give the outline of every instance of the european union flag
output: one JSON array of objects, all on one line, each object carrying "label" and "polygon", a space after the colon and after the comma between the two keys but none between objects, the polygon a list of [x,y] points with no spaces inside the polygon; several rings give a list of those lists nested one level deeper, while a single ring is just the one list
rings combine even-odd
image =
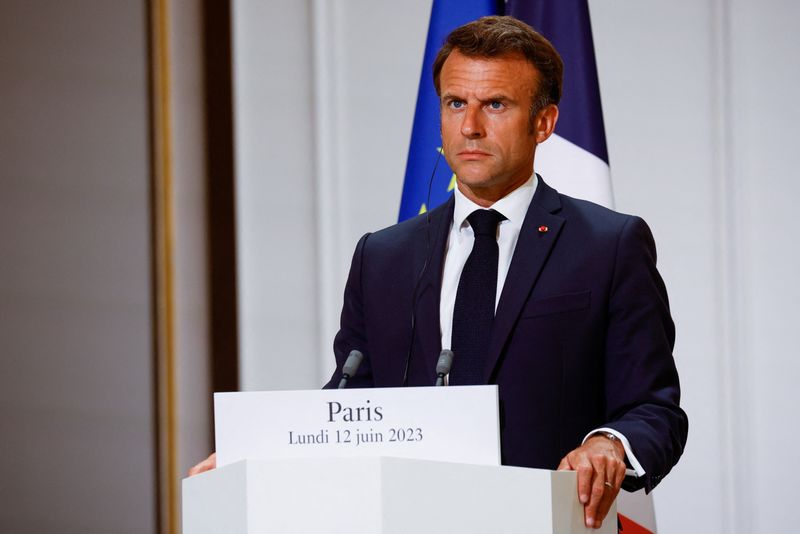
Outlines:
[{"label": "european union flag", "polygon": [[[436,164],[441,144],[440,130],[439,103],[432,80],[432,67],[436,54],[449,33],[459,26],[484,16],[502,13],[496,0],[434,0],[432,8],[420,82],[399,216],[399,222],[413,217],[446,201],[455,186],[454,174],[443,158]],[[436,171],[431,185],[430,198],[430,206],[428,206],[428,187],[435,165]]]}]

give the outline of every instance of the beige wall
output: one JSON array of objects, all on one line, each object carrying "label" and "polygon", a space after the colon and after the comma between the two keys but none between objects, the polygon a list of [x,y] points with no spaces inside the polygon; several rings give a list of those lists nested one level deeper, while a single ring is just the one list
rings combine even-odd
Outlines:
[{"label": "beige wall", "polygon": [[[179,509],[180,479],[188,468],[212,449],[210,426],[211,401],[206,154],[202,0],[128,1],[83,0],[57,1],[4,0],[0,7],[0,338],[0,532],[154,532],[160,506],[162,528],[168,524],[167,481],[179,492],[174,502]],[[171,472],[156,476],[156,370],[154,349],[152,164],[148,27],[158,6],[167,6],[166,67],[171,83],[165,110],[170,120],[174,282],[170,288],[174,303],[175,427],[169,448],[175,454]]]},{"label": "beige wall", "polygon": [[152,338],[151,313],[146,2],[3,0],[0,9],[0,295],[0,531],[19,533],[68,532],[151,532],[155,527]]}]

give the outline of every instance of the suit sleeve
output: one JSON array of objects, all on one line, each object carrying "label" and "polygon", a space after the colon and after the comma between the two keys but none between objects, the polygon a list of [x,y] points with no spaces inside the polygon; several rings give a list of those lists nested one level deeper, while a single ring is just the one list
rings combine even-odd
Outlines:
[{"label": "suit sleeve", "polygon": [[687,415],[680,407],[680,385],[672,353],[675,334],[664,283],[656,268],[656,253],[654,240],[646,223],[638,217],[631,217],[625,223],[619,236],[609,302],[606,347],[605,386],[607,422],[604,426],[615,429],[628,438],[634,453],[646,471],[645,477],[627,478],[623,488],[633,490],[644,486],[647,492],[651,491],[679,460],[685,446],[688,429]]},{"label": "suit sleeve", "polygon": [[336,388],[341,378],[341,369],[350,351],[356,349],[364,353],[364,358],[355,376],[348,381],[348,388],[367,387],[373,387],[369,350],[363,309],[362,272],[365,247],[370,234],[368,233],[359,240],[354,253],[344,293],[343,305],[340,320],[340,328],[334,340],[334,351],[336,363],[336,367],[330,380],[323,388],[328,389]]}]

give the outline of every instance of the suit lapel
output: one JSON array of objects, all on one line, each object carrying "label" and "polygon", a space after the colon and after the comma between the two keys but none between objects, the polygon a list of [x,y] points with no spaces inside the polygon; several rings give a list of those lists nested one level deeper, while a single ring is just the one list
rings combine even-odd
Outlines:
[{"label": "suit lapel", "polygon": [[524,305],[528,299],[541,271],[547,260],[564,224],[564,219],[553,214],[560,210],[561,204],[557,192],[545,184],[540,176],[536,192],[524,220],[501,295],[494,320],[485,376],[486,383],[490,380],[497,365],[501,353]]},{"label": "suit lapel", "polygon": [[414,242],[422,244],[416,248],[414,265],[417,270],[414,277],[415,282],[427,259],[428,263],[421,277],[416,293],[415,336],[419,343],[420,350],[412,355],[411,367],[424,366],[426,376],[435,377],[435,363],[441,350],[440,307],[441,282],[444,256],[454,208],[454,200],[452,195],[448,202],[430,212],[429,224],[423,223],[418,231],[420,235]]}]

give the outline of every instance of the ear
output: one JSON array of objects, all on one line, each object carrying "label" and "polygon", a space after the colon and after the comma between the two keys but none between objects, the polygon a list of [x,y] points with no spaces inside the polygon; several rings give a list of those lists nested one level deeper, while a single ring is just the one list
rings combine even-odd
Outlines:
[{"label": "ear", "polygon": [[537,112],[533,119],[533,132],[536,138],[536,143],[538,144],[543,142],[549,138],[553,132],[555,128],[559,114],[558,107],[554,104],[549,104]]}]

